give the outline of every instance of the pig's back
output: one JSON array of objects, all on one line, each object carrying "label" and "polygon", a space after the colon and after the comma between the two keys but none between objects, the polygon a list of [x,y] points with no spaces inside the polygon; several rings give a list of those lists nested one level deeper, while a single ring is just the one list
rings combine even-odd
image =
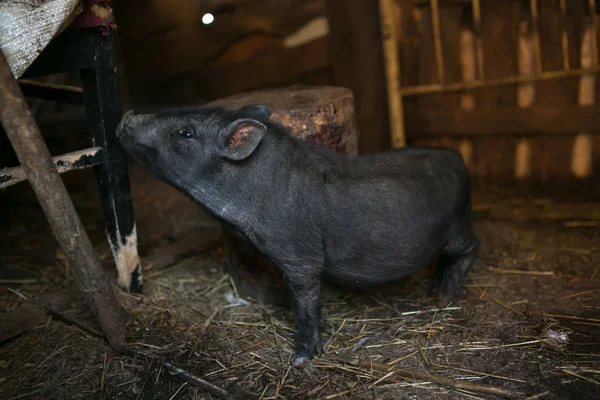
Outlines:
[{"label": "pig's back", "polygon": [[445,171],[451,171],[458,174],[465,173],[466,169],[460,153],[453,150],[441,148],[409,147],[386,152],[353,157],[343,157],[338,158],[340,174],[359,179],[366,175],[368,177],[376,173],[386,175],[387,173],[400,174],[400,176],[412,177],[418,179],[421,177],[429,177],[433,174],[439,174]]},{"label": "pig's back", "polygon": [[402,194],[407,200],[420,201],[425,201],[429,204],[444,208],[444,204],[451,206],[464,200],[464,195],[470,196],[470,185],[468,173],[460,153],[451,150],[436,148],[406,148],[388,152],[364,156],[350,157],[340,156],[330,172],[329,183],[333,190],[332,194],[338,191],[361,198],[364,194],[369,198],[391,192]]},{"label": "pig's back", "polygon": [[350,282],[354,279],[375,284],[409,275],[431,262],[437,251],[442,247],[453,224],[468,213],[470,197],[469,178],[460,154],[450,150],[440,149],[409,148],[391,152],[359,157],[340,157],[340,161],[325,180],[325,192],[331,214],[323,216],[323,228],[325,233],[327,273],[337,280]]}]

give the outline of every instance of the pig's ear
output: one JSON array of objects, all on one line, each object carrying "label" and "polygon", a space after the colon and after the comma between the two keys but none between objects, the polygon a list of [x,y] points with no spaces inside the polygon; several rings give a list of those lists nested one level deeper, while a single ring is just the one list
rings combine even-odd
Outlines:
[{"label": "pig's ear", "polygon": [[241,110],[243,115],[249,118],[255,119],[261,122],[266,123],[269,119],[271,115],[272,111],[267,107],[263,105],[257,104],[251,104],[244,106]]},{"label": "pig's ear", "polygon": [[230,124],[225,130],[222,139],[222,155],[229,159],[237,161],[243,160],[251,155],[259,144],[263,137],[267,129],[265,125],[258,121],[253,119],[239,119]]}]

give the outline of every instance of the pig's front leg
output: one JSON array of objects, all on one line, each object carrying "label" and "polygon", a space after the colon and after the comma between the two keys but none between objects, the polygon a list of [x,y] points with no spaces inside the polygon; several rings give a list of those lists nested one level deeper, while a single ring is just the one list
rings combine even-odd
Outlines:
[{"label": "pig's front leg", "polygon": [[292,365],[296,367],[302,366],[305,361],[311,359],[322,352],[321,333],[322,324],[320,299],[321,289],[321,275],[315,271],[310,271],[310,267],[294,268],[286,273],[284,273],[284,277],[287,289],[289,293],[294,314],[296,318],[297,336],[294,354],[292,361]]}]

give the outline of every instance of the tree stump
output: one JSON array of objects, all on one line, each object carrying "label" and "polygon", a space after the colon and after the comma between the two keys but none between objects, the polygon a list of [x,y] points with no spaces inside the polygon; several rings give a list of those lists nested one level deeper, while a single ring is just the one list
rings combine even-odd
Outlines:
[{"label": "tree stump", "polygon": [[[272,110],[271,119],[280,123],[290,129],[291,135],[306,141],[321,144],[337,152],[356,154],[358,134],[355,120],[354,101],[351,90],[339,87],[294,85],[282,88],[241,93],[214,101],[210,104],[233,108],[237,108],[250,104],[263,104]],[[235,236],[223,225],[223,233],[229,273],[240,296],[253,298],[262,303],[278,305],[288,304],[284,294],[282,281],[278,272],[268,259],[261,254],[252,244]]]}]

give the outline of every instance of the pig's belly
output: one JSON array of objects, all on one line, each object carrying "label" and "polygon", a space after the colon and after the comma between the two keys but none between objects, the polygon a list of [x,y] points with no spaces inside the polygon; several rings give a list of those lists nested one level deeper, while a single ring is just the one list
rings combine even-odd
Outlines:
[{"label": "pig's belly", "polygon": [[435,256],[424,259],[418,264],[404,264],[401,260],[375,263],[369,260],[351,260],[333,263],[326,268],[324,272],[326,279],[345,286],[349,286],[361,288],[365,288],[394,281],[409,276],[430,264]]},{"label": "pig's belly", "polygon": [[417,233],[413,232],[407,236],[398,231],[393,232],[367,233],[358,231],[353,238],[340,238],[334,241],[326,241],[325,277],[339,284],[365,288],[371,286],[393,281],[406,277],[420,270],[430,264],[438,254],[445,241],[445,237],[441,230],[432,229],[428,232],[422,231]]}]

